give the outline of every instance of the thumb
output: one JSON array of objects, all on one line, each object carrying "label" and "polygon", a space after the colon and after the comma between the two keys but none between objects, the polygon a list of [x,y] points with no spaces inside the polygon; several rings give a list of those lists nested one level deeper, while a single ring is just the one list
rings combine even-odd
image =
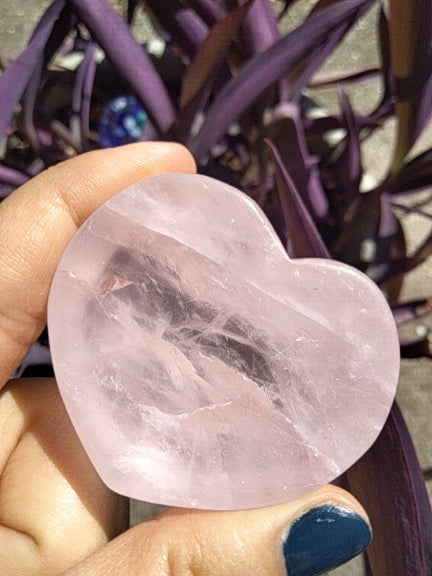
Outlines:
[{"label": "thumb", "polygon": [[347,561],[365,549],[371,540],[371,531],[365,512],[349,494],[333,486],[326,486],[308,495],[282,505],[253,510],[228,512],[171,509],[153,520],[136,526],[115,539],[63,576],[111,576],[147,575],[162,576],[223,576],[266,575],[312,576],[320,574]]}]

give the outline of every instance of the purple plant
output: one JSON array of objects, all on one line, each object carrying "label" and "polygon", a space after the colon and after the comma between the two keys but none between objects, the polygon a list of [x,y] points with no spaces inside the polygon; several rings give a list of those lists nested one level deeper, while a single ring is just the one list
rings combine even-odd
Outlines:
[{"label": "purple plant", "polygon": [[[0,166],[0,196],[4,197],[42,169],[70,156],[100,146],[100,118],[117,96],[128,95],[128,105],[135,107],[134,96],[150,121],[140,138],[174,139],[184,143],[194,154],[200,171],[233,184],[260,203],[292,257],[332,257],[346,262],[369,274],[388,296],[398,324],[415,321],[431,312],[431,300],[399,303],[400,287],[405,274],[424,261],[432,253],[432,232],[412,255],[407,253],[403,228],[393,208],[425,214],[424,203],[415,196],[432,185],[432,149],[413,156],[412,149],[432,115],[432,3],[428,0],[389,0],[386,10],[378,0],[318,0],[307,18],[289,34],[282,34],[270,0],[145,0],[144,6],[157,25],[166,50],[157,58],[135,40],[130,28],[138,2],[129,0],[126,21],[104,0],[54,0],[38,23],[27,47],[0,77],[0,128],[5,137],[5,150]],[[361,499],[373,520],[376,540],[367,553],[366,573],[376,576],[429,575],[432,571],[432,517],[423,479],[403,418],[396,405],[377,443],[341,480]],[[370,76],[380,77],[384,88],[380,103],[367,116],[356,113],[343,89],[339,88],[340,112],[332,115],[321,109],[317,119],[307,112],[317,106],[304,95],[311,79],[358,19],[376,4],[381,7],[378,31],[381,60],[380,69],[358,70],[328,84],[356,83]],[[388,173],[373,189],[362,193],[360,186],[364,171],[360,144],[393,116],[397,121],[396,146]],[[414,339],[400,341],[403,356],[431,356],[427,331]],[[73,52],[81,61],[74,71],[62,67],[62,58]],[[338,128],[344,136],[333,142],[328,136]],[[284,0],[283,13],[290,11],[293,0]],[[365,256],[364,246],[372,247],[372,255]],[[124,138],[136,138],[124,128]],[[400,200],[411,197],[409,205]]]}]

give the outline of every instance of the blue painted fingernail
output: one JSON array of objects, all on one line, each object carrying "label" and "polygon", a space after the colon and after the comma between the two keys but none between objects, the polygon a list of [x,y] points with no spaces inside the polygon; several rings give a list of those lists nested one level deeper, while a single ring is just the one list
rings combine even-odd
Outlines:
[{"label": "blue painted fingernail", "polygon": [[360,515],[349,509],[334,505],[326,505],[312,509],[294,521],[283,545],[283,551],[289,576],[317,576],[346,562],[364,550],[371,543],[372,535],[370,526]]}]

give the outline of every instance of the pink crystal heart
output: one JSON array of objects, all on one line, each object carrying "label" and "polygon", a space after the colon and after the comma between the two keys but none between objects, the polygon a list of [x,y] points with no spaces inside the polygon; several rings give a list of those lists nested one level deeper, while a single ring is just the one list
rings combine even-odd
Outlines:
[{"label": "pink crystal heart", "polygon": [[392,315],[378,288],[360,272],[334,261],[314,259],[290,260],[264,214],[247,196],[227,185],[203,176],[172,174],[141,181],[111,199],[87,220],[67,247],[54,278],[49,300],[48,320],[52,357],[61,394],[80,439],[102,479],[112,489],[133,498],[170,505],[216,509],[239,509],[268,505],[294,498],[337,477],[359,458],[373,442],[385,422],[394,396],[399,370],[399,345]]}]

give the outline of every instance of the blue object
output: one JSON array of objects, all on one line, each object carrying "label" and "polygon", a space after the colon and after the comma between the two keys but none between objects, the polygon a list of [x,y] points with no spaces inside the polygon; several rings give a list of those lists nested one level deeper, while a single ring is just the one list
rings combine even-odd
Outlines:
[{"label": "blue object", "polygon": [[353,511],[336,505],[325,505],[311,510],[293,522],[283,548],[288,574],[292,576],[317,576],[344,563],[358,554],[366,548],[371,541],[372,535],[368,523],[359,515]]},{"label": "blue object", "polygon": [[104,148],[114,147],[141,140],[144,129],[149,122],[147,114],[138,102],[135,97],[129,95],[117,97],[109,102],[103,109],[99,121],[98,131],[100,147]]}]

